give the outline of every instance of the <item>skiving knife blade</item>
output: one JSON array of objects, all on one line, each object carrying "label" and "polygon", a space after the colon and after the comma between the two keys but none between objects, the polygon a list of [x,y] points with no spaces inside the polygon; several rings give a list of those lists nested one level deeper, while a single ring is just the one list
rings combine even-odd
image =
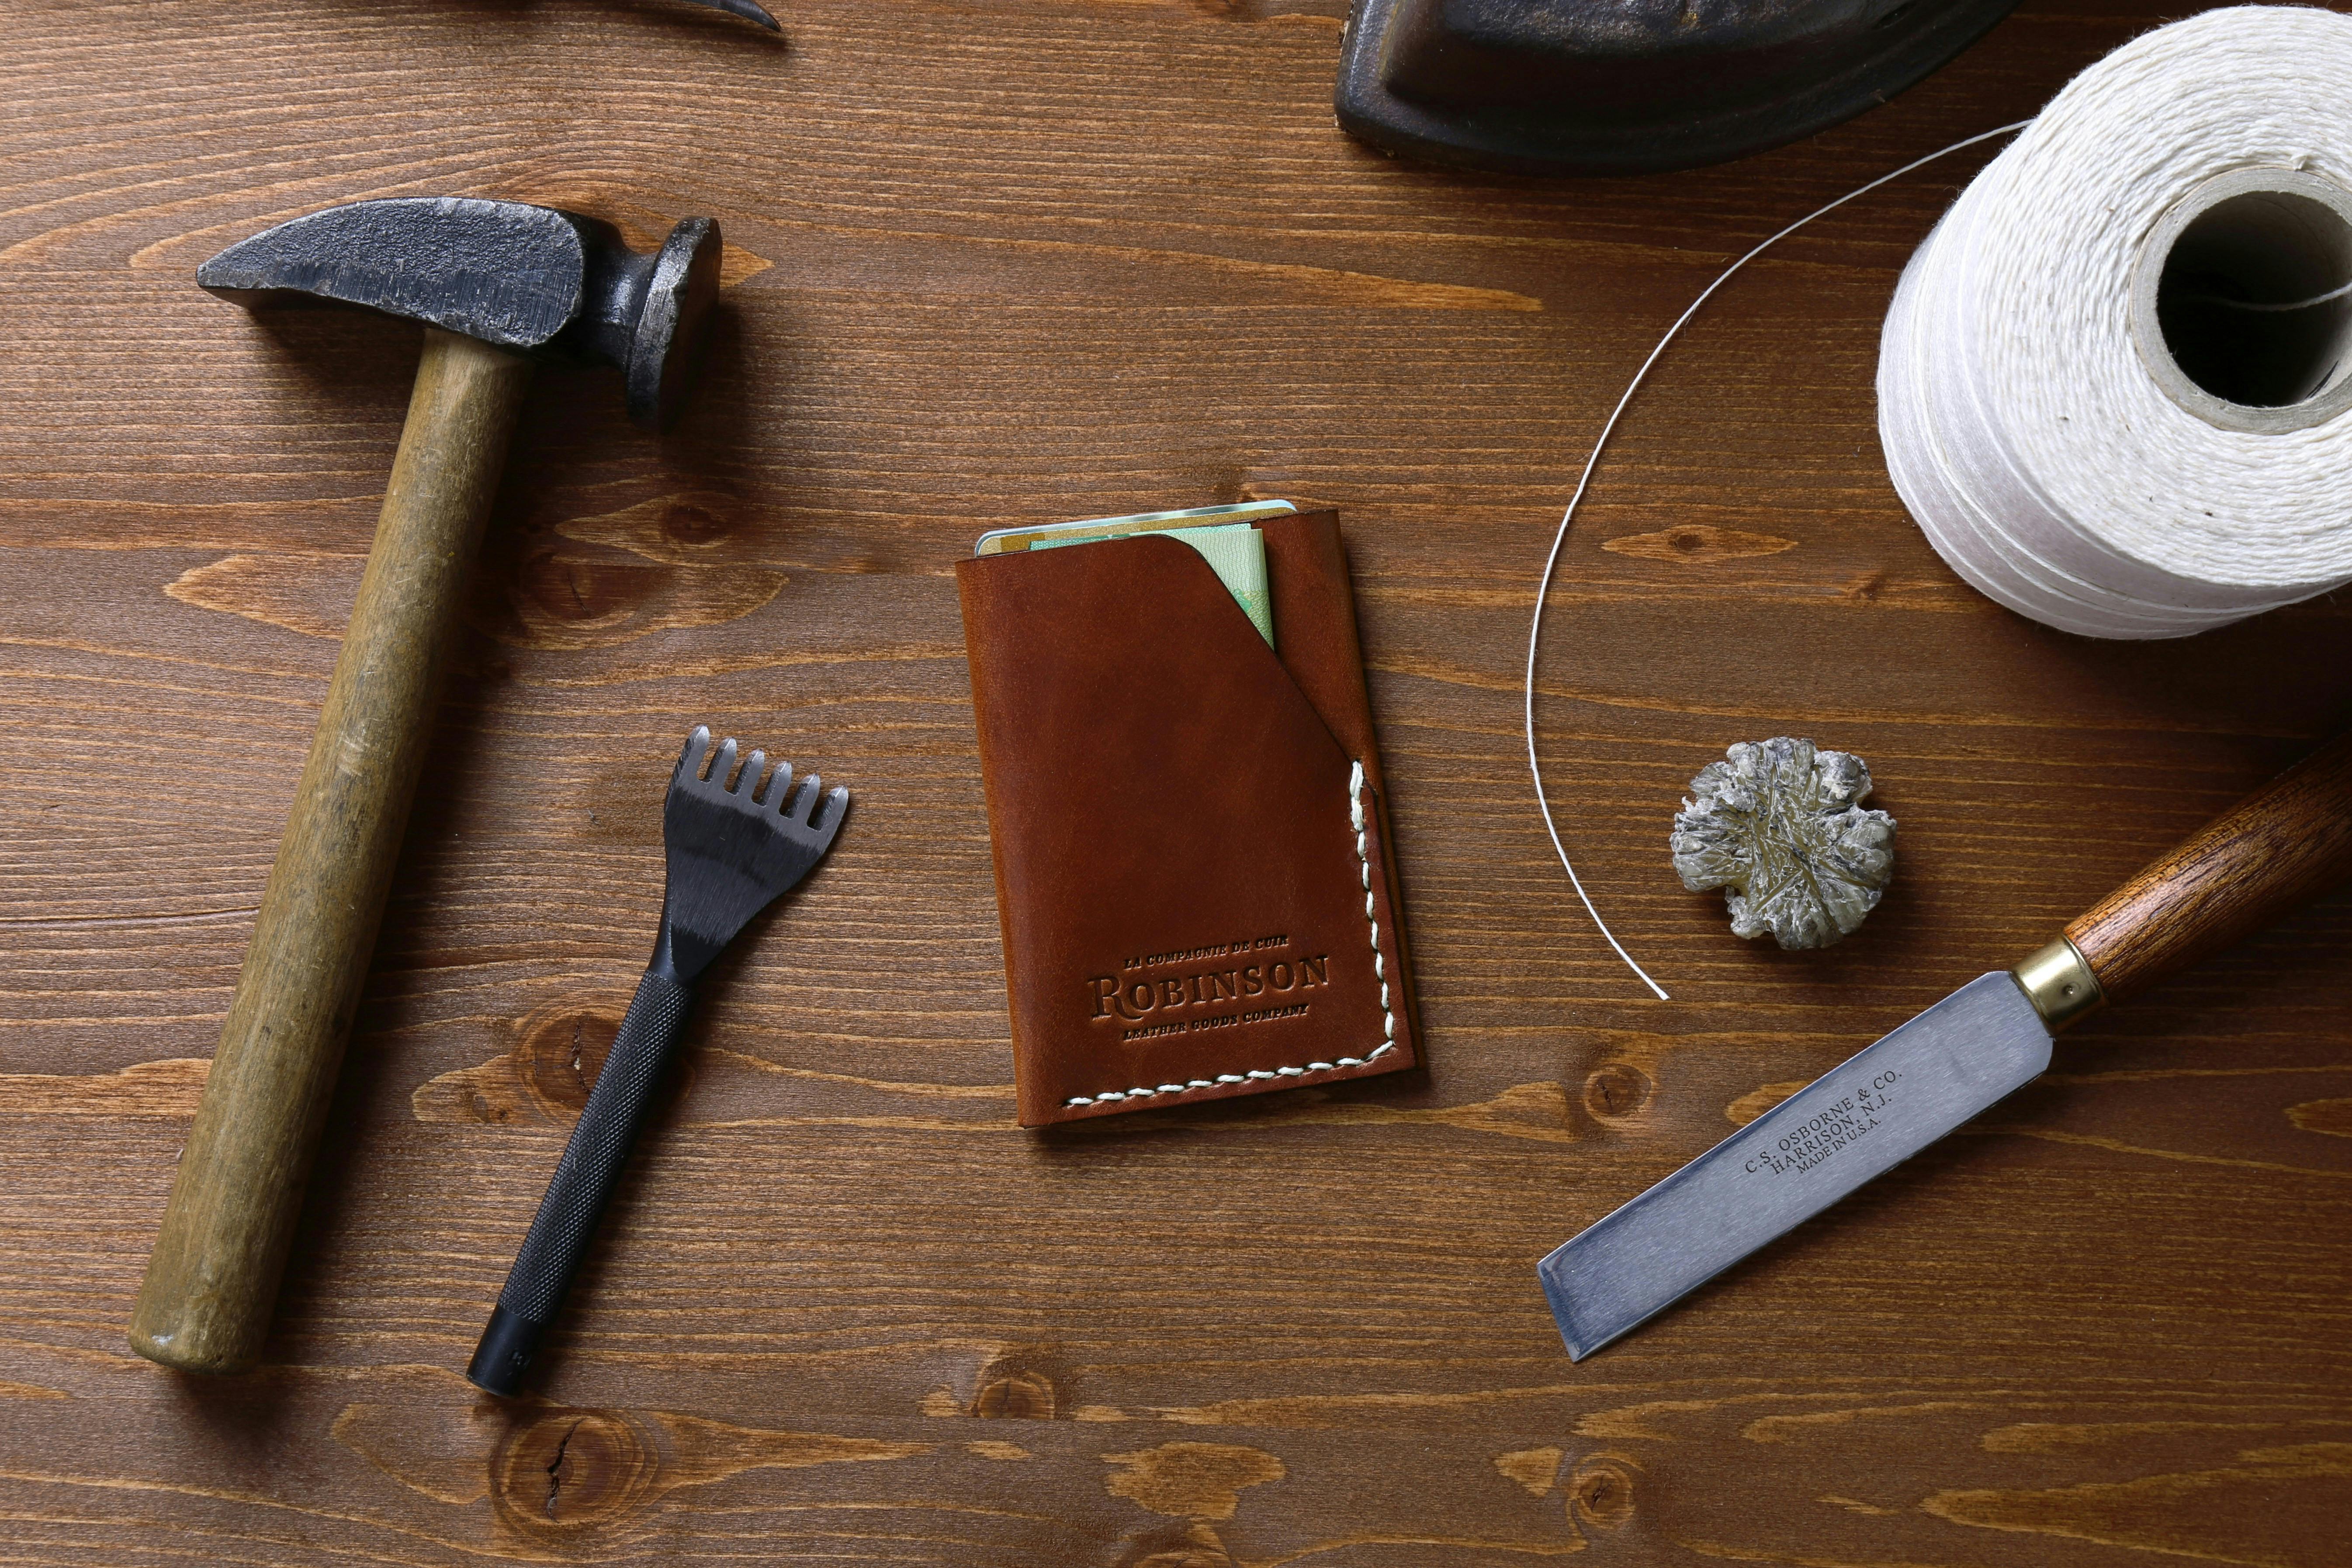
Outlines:
[{"label": "skiving knife blade", "polygon": [[1628,1331],[1719,1272],[1936,1141],[2046,1070],[2052,1057],[2052,1034],[2013,976],[1998,971],[1969,983],[1549,1253],[1538,1268],[1571,1359],[1579,1360]]},{"label": "skiving knife blade", "polygon": [[2102,1005],[2180,970],[2352,877],[2352,735],[2342,736],[2120,887],[2013,970],[1980,975],[1556,1248],[1538,1264],[1538,1274],[1571,1360],[1580,1360],[1645,1321],[1709,1279],[1802,1223],[2040,1076],[2051,1063],[2054,1033]]}]

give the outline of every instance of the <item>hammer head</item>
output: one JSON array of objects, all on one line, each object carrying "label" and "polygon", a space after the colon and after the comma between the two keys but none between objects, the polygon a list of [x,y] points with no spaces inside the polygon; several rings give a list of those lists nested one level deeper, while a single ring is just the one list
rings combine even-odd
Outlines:
[{"label": "hammer head", "polygon": [[198,268],[197,282],[211,292],[249,307],[341,302],[436,326],[529,353],[614,364],[623,371],[628,413],[640,425],[661,429],[675,418],[693,379],[708,310],[716,297],[723,241],[714,220],[692,217],[679,223],[656,255],[633,253],[610,224],[573,213],[520,203],[465,198],[394,198],[350,204],[288,221],[227,248]]}]

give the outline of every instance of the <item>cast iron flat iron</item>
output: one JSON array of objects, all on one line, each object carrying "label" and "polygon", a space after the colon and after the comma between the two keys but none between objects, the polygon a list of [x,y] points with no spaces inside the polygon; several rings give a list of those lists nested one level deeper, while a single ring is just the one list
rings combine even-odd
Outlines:
[{"label": "cast iron flat iron", "polygon": [[1626,174],[1668,171],[1730,160],[1809,135],[1885,101],[1956,56],[2011,10],[2016,0],[1355,0],[1335,95],[1339,123],[1352,135],[1389,153],[1480,169],[1540,174]]}]

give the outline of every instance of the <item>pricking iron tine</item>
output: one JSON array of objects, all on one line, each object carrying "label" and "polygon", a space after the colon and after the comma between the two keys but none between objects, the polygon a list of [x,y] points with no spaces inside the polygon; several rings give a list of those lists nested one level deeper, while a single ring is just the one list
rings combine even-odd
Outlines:
[{"label": "pricking iron tine", "polygon": [[793,777],[792,765],[788,760],[780,760],[776,765],[773,778],[764,799],[764,807],[782,812],[789,798]]},{"label": "pricking iron tine", "polygon": [[734,791],[745,805],[755,805],[758,787],[766,770],[767,759],[763,751],[754,750],[748,755]]},{"label": "pricking iron tine", "polygon": [[838,829],[849,801],[850,792],[845,786],[836,786],[825,798],[821,830],[829,840]]},{"label": "pricking iron tine", "polygon": [[707,726],[698,725],[689,733],[674,773],[674,783],[699,778],[710,744],[710,732]]},{"label": "pricking iron tine", "polygon": [[822,790],[821,775],[812,773],[794,799],[787,815],[794,820],[806,825],[813,820],[814,808]]}]

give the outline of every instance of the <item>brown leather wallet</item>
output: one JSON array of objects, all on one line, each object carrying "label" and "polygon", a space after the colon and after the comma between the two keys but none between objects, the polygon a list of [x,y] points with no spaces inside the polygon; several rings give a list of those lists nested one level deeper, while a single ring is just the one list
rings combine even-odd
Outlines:
[{"label": "brown leather wallet", "polygon": [[1147,533],[1067,548],[968,558],[958,570],[997,880],[1022,1125],[1030,1126],[1386,1073],[1417,1064],[1417,1035],[1379,760],[1336,512],[1263,519],[1277,650],[1270,648],[1205,561],[1182,542]]}]

